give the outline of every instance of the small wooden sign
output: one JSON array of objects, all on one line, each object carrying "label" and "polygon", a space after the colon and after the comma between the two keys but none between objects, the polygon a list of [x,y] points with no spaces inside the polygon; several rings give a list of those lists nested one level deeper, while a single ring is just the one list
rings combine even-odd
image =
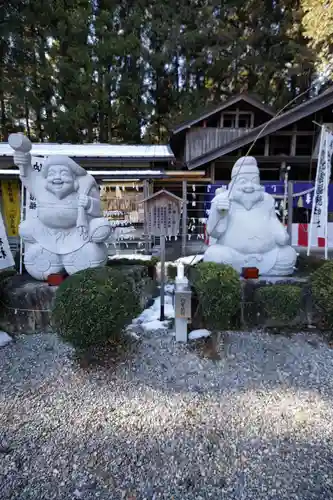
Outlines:
[{"label": "small wooden sign", "polygon": [[191,319],[191,291],[189,290],[186,290],[182,291],[176,291],[175,296],[175,318]]},{"label": "small wooden sign", "polygon": [[179,232],[180,218],[181,213],[182,199],[171,193],[163,189],[143,200],[145,204],[145,209],[147,220],[147,231],[149,236],[155,236],[159,237],[162,234],[167,237],[173,237],[177,236]]}]

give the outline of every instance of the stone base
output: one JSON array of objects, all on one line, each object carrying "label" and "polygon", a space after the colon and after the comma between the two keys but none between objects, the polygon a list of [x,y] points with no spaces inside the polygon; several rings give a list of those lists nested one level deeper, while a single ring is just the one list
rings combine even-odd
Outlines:
[{"label": "stone base", "polygon": [[[272,328],[276,327],[280,328],[309,327],[316,324],[317,320],[312,301],[308,278],[304,277],[261,277],[254,280],[248,280],[241,278],[241,285],[242,293],[240,326],[243,328],[255,328],[262,327]],[[301,307],[299,313],[292,322],[285,322],[281,320],[273,320],[266,315],[256,297],[256,291],[260,288],[273,285],[283,285],[298,286],[301,290]]]},{"label": "stone base", "polygon": [[[46,282],[37,281],[27,274],[23,275],[16,275],[5,279],[1,284],[0,299],[0,329],[12,333],[47,333],[52,331],[51,326],[51,312],[58,286],[51,286]],[[147,302],[156,294],[156,282],[147,276],[147,268],[139,265],[118,267],[133,280],[133,291],[138,293],[142,310],[146,307]]]},{"label": "stone base", "polygon": [[10,333],[31,333],[50,332],[50,315],[57,288],[56,286],[50,287],[47,283],[34,280],[27,274],[14,276],[5,280],[1,294],[4,304],[0,304],[1,313],[0,316],[0,328]]}]

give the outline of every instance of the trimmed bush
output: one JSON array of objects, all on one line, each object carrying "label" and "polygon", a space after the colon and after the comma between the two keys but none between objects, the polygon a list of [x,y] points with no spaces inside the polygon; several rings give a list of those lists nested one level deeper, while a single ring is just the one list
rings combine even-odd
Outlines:
[{"label": "trimmed bush", "polygon": [[307,274],[307,275],[319,269],[324,265],[326,261],[320,256],[316,255],[312,255],[308,256],[303,254],[299,254],[297,258],[296,267],[298,273],[301,274]]},{"label": "trimmed bush", "polygon": [[302,291],[299,286],[291,285],[267,285],[256,290],[255,294],[257,300],[265,314],[268,320],[279,323],[289,323],[294,321],[300,314],[302,298]]},{"label": "trimmed bush", "polygon": [[176,279],[177,273],[177,266],[175,265],[169,264],[167,267],[167,276],[170,281],[174,281]]},{"label": "trimmed bush", "polygon": [[122,343],[122,331],[140,311],[139,297],[134,288],[133,278],[116,269],[105,267],[84,270],[69,277],[58,288],[52,313],[52,323],[55,330],[64,340],[70,343],[78,350],[86,350],[92,347],[97,347],[109,343]]},{"label": "trimmed bush", "polygon": [[201,262],[193,268],[192,277],[193,275],[193,285],[199,300],[199,305],[202,317],[207,328],[213,331],[223,330],[231,327],[233,319],[240,309],[241,291],[241,285],[239,275],[231,266],[207,262]]},{"label": "trimmed bush", "polygon": [[158,257],[153,257],[149,260],[131,259],[122,258],[120,259],[108,259],[107,266],[112,268],[122,266],[143,266],[147,268],[148,272],[148,276],[153,279],[157,278],[156,277],[156,266],[159,261]]},{"label": "trimmed bush", "polygon": [[317,311],[322,314],[322,318],[329,328],[333,328],[333,261],[327,261],[310,276],[311,291],[314,305]]}]

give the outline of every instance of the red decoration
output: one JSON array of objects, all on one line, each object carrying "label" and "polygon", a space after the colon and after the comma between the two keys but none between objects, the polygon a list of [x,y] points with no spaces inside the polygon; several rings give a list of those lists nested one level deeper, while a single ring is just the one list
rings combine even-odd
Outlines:
[{"label": "red decoration", "polygon": [[258,279],[259,275],[259,271],[258,268],[254,267],[245,267],[243,268],[242,269],[242,275],[244,279]]},{"label": "red decoration", "polygon": [[61,274],[50,274],[47,281],[49,286],[58,286],[65,280],[68,275],[64,273],[59,273]]}]

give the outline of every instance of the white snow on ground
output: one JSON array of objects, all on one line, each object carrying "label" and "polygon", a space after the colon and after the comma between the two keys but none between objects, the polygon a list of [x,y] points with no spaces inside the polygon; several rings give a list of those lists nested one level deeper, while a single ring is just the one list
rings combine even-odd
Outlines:
[{"label": "white snow on ground", "polygon": [[152,255],[148,255],[137,253],[133,253],[135,254],[117,254],[110,256],[109,255],[109,260],[127,259],[132,260],[147,260],[147,261],[152,259]]},{"label": "white snow on ground", "polygon": [[5,332],[4,331],[0,331],[0,347],[4,347],[5,346],[11,342],[12,342],[12,338]]},{"label": "white snow on ground", "polygon": [[194,340],[207,337],[211,335],[211,333],[209,330],[203,329],[196,329],[198,330],[193,330],[189,333],[188,338],[190,340]]},{"label": "white snow on ground", "polygon": [[141,326],[144,331],[144,332],[148,332],[162,330],[167,331],[168,327],[168,321],[153,320],[146,323],[143,323]]},{"label": "white snow on ground", "polygon": [[165,321],[160,321],[160,308],[161,300],[159,296],[154,299],[154,303],[150,307],[146,309],[136,318],[132,321],[132,326],[136,325],[140,325],[145,332],[149,331],[158,330],[167,330],[168,326],[168,320],[175,318],[175,313],[174,309],[172,296],[174,285],[166,285],[165,290],[164,309]]},{"label": "white snow on ground", "polygon": [[180,263],[180,262],[187,265],[193,265],[199,262],[203,259],[203,254],[197,254],[199,255],[194,255],[183,257],[178,258],[175,262],[175,264]]}]

